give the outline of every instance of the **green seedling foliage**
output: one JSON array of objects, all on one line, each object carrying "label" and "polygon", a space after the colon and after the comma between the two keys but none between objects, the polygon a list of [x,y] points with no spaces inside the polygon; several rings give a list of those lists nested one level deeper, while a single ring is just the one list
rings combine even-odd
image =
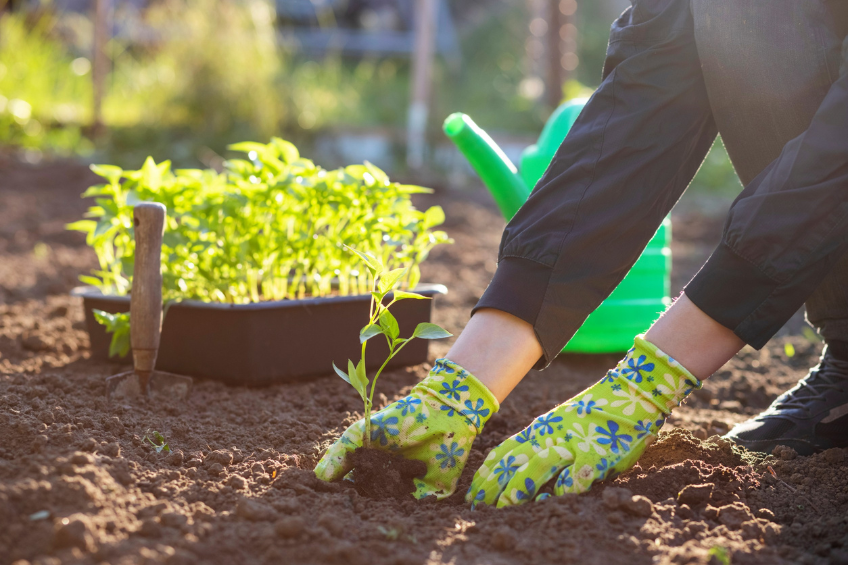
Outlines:
[{"label": "green seedling foliage", "polygon": [[[430,190],[391,182],[386,174],[370,162],[327,171],[301,156],[293,144],[275,137],[268,144],[245,142],[229,146],[246,157],[227,160],[224,173],[213,170],[173,170],[169,161],[157,163],[149,157],[139,170],[126,170],[110,165],[93,165],[92,170],[106,181],[89,188],[83,196],[96,198],[85,219],[69,224],[67,228],[83,232],[98,258],[99,267],[80,279],[107,294],[126,295],[131,288],[135,246],[133,236],[132,208],[140,202],[156,201],[168,208],[162,252],[163,292],[165,300],[193,299],[210,302],[243,303],[296,298],[359,294],[390,288],[414,288],[420,280],[420,266],[434,246],[452,241],[445,232],[433,229],[444,221],[444,213],[438,206],[422,211],[415,209],[409,195]],[[387,273],[380,288],[373,284],[377,273]]]},{"label": "green seedling foliage", "polygon": [[381,525],[377,525],[377,529],[387,540],[391,541],[395,541],[399,538],[400,534],[400,530],[394,527],[387,528]]},{"label": "green seedling foliage", "polygon": [[93,309],[93,313],[97,322],[105,327],[107,332],[112,334],[109,351],[109,357],[117,356],[122,357],[128,354],[130,347],[130,312],[113,314],[97,309]]},{"label": "green seedling foliage", "polygon": [[731,555],[727,548],[720,546],[713,546],[708,553],[709,556],[722,565],[731,565]]},{"label": "green seedling foliage", "polygon": [[[440,339],[453,335],[437,325],[430,323],[420,323],[409,338],[401,338],[398,323],[394,316],[388,309],[397,302],[406,299],[430,299],[425,296],[412,292],[397,290],[393,288],[400,284],[408,274],[408,268],[403,268],[387,270],[383,265],[390,264],[389,257],[385,256],[381,258],[350,248],[351,252],[362,260],[372,272],[370,291],[371,296],[370,315],[369,322],[358,332],[361,345],[361,358],[356,365],[349,359],[347,372],[341,370],[333,362],[333,369],[340,377],[356,389],[363,401],[364,409],[364,430],[363,445],[370,448],[371,432],[371,412],[377,379],[392,358],[396,356],[408,342],[415,338],[428,339]],[[365,369],[366,349],[368,340],[381,334],[386,337],[389,349],[389,354],[369,383]],[[391,299],[388,304],[384,304],[384,300],[391,294]]]},{"label": "green seedling foliage", "polygon": [[152,430],[148,430],[145,434],[143,441],[149,442],[153,447],[157,453],[170,452],[170,448],[165,439],[158,431]]},{"label": "green seedling foliage", "polygon": [[788,341],[784,343],[784,351],[786,356],[790,358],[794,357],[796,353],[794,346],[792,343]]}]

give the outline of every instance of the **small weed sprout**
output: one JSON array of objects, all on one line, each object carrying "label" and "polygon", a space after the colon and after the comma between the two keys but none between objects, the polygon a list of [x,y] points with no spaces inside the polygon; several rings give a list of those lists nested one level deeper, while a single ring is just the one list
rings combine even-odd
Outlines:
[{"label": "small weed sprout", "polygon": [[[442,339],[453,335],[436,324],[425,322],[419,323],[409,338],[400,338],[398,323],[394,316],[389,310],[392,305],[401,300],[408,299],[430,299],[417,293],[393,289],[405,278],[408,268],[386,270],[382,262],[374,255],[347,248],[361,258],[371,274],[371,303],[368,323],[360,330],[361,358],[355,366],[352,360],[348,360],[347,373],[333,364],[333,368],[338,375],[356,389],[364,403],[364,420],[365,424],[363,444],[366,448],[370,447],[371,437],[371,413],[376,382],[390,360],[398,354],[408,342],[415,338],[428,339]],[[385,336],[389,349],[389,355],[377,371],[370,382],[370,388],[365,366],[366,345],[369,339],[381,334]],[[385,297],[392,292],[392,298],[388,304],[383,304]]]},{"label": "small weed sprout", "polygon": [[731,565],[731,556],[727,548],[720,546],[714,546],[709,550],[708,554],[711,559],[717,562],[722,565]]},{"label": "small weed sprout", "polygon": [[166,452],[170,452],[170,448],[165,439],[158,431],[152,430],[148,430],[145,434],[142,441],[146,441],[150,443],[156,451],[158,453]]},{"label": "small weed sprout", "polygon": [[378,525],[377,528],[380,533],[385,536],[386,539],[390,541],[395,541],[399,538],[400,532],[398,529],[393,527],[387,528],[381,525]]}]

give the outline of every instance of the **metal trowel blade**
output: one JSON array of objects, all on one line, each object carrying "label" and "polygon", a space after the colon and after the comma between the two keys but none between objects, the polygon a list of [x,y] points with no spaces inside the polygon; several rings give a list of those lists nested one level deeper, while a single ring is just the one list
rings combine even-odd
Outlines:
[{"label": "metal trowel blade", "polygon": [[185,400],[191,392],[193,381],[190,377],[155,370],[150,376],[146,389],[142,385],[141,380],[135,371],[130,371],[106,378],[106,395],[109,400],[142,396],[160,396],[164,398]]}]

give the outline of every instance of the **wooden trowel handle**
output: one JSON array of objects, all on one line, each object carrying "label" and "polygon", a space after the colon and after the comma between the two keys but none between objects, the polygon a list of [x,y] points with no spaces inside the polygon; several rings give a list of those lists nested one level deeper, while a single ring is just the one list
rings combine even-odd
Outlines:
[{"label": "wooden trowel handle", "polygon": [[159,203],[145,202],[135,206],[133,214],[136,247],[131,295],[131,342],[135,371],[142,380],[142,386],[146,387],[149,377],[155,366],[159,345],[162,314],[162,295],[161,250],[166,212],[165,206]]}]

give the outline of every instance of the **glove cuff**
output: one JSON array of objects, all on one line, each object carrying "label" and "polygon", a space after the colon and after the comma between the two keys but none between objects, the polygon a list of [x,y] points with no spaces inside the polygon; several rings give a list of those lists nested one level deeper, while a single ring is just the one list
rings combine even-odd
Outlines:
[{"label": "glove cuff", "polygon": [[704,384],[673,358],[645,339],[642,334],[634,339],[634,345],[616,367],[613,377],[625,379],[640,390],[643,396],[663,412],[667,414],[693,391],[701,388]]},{"label": "glove cuff", "polygon": [[465,417],[469,423],[477,428],[477,435],[481,432],[485,424],[499,408],[499,403],[489,389],[473,375],[458,364],[446,358],[441,358],[436,361],[427,378],[414,387],[426,393],[443,405],[442,410],[457,412]]}]

